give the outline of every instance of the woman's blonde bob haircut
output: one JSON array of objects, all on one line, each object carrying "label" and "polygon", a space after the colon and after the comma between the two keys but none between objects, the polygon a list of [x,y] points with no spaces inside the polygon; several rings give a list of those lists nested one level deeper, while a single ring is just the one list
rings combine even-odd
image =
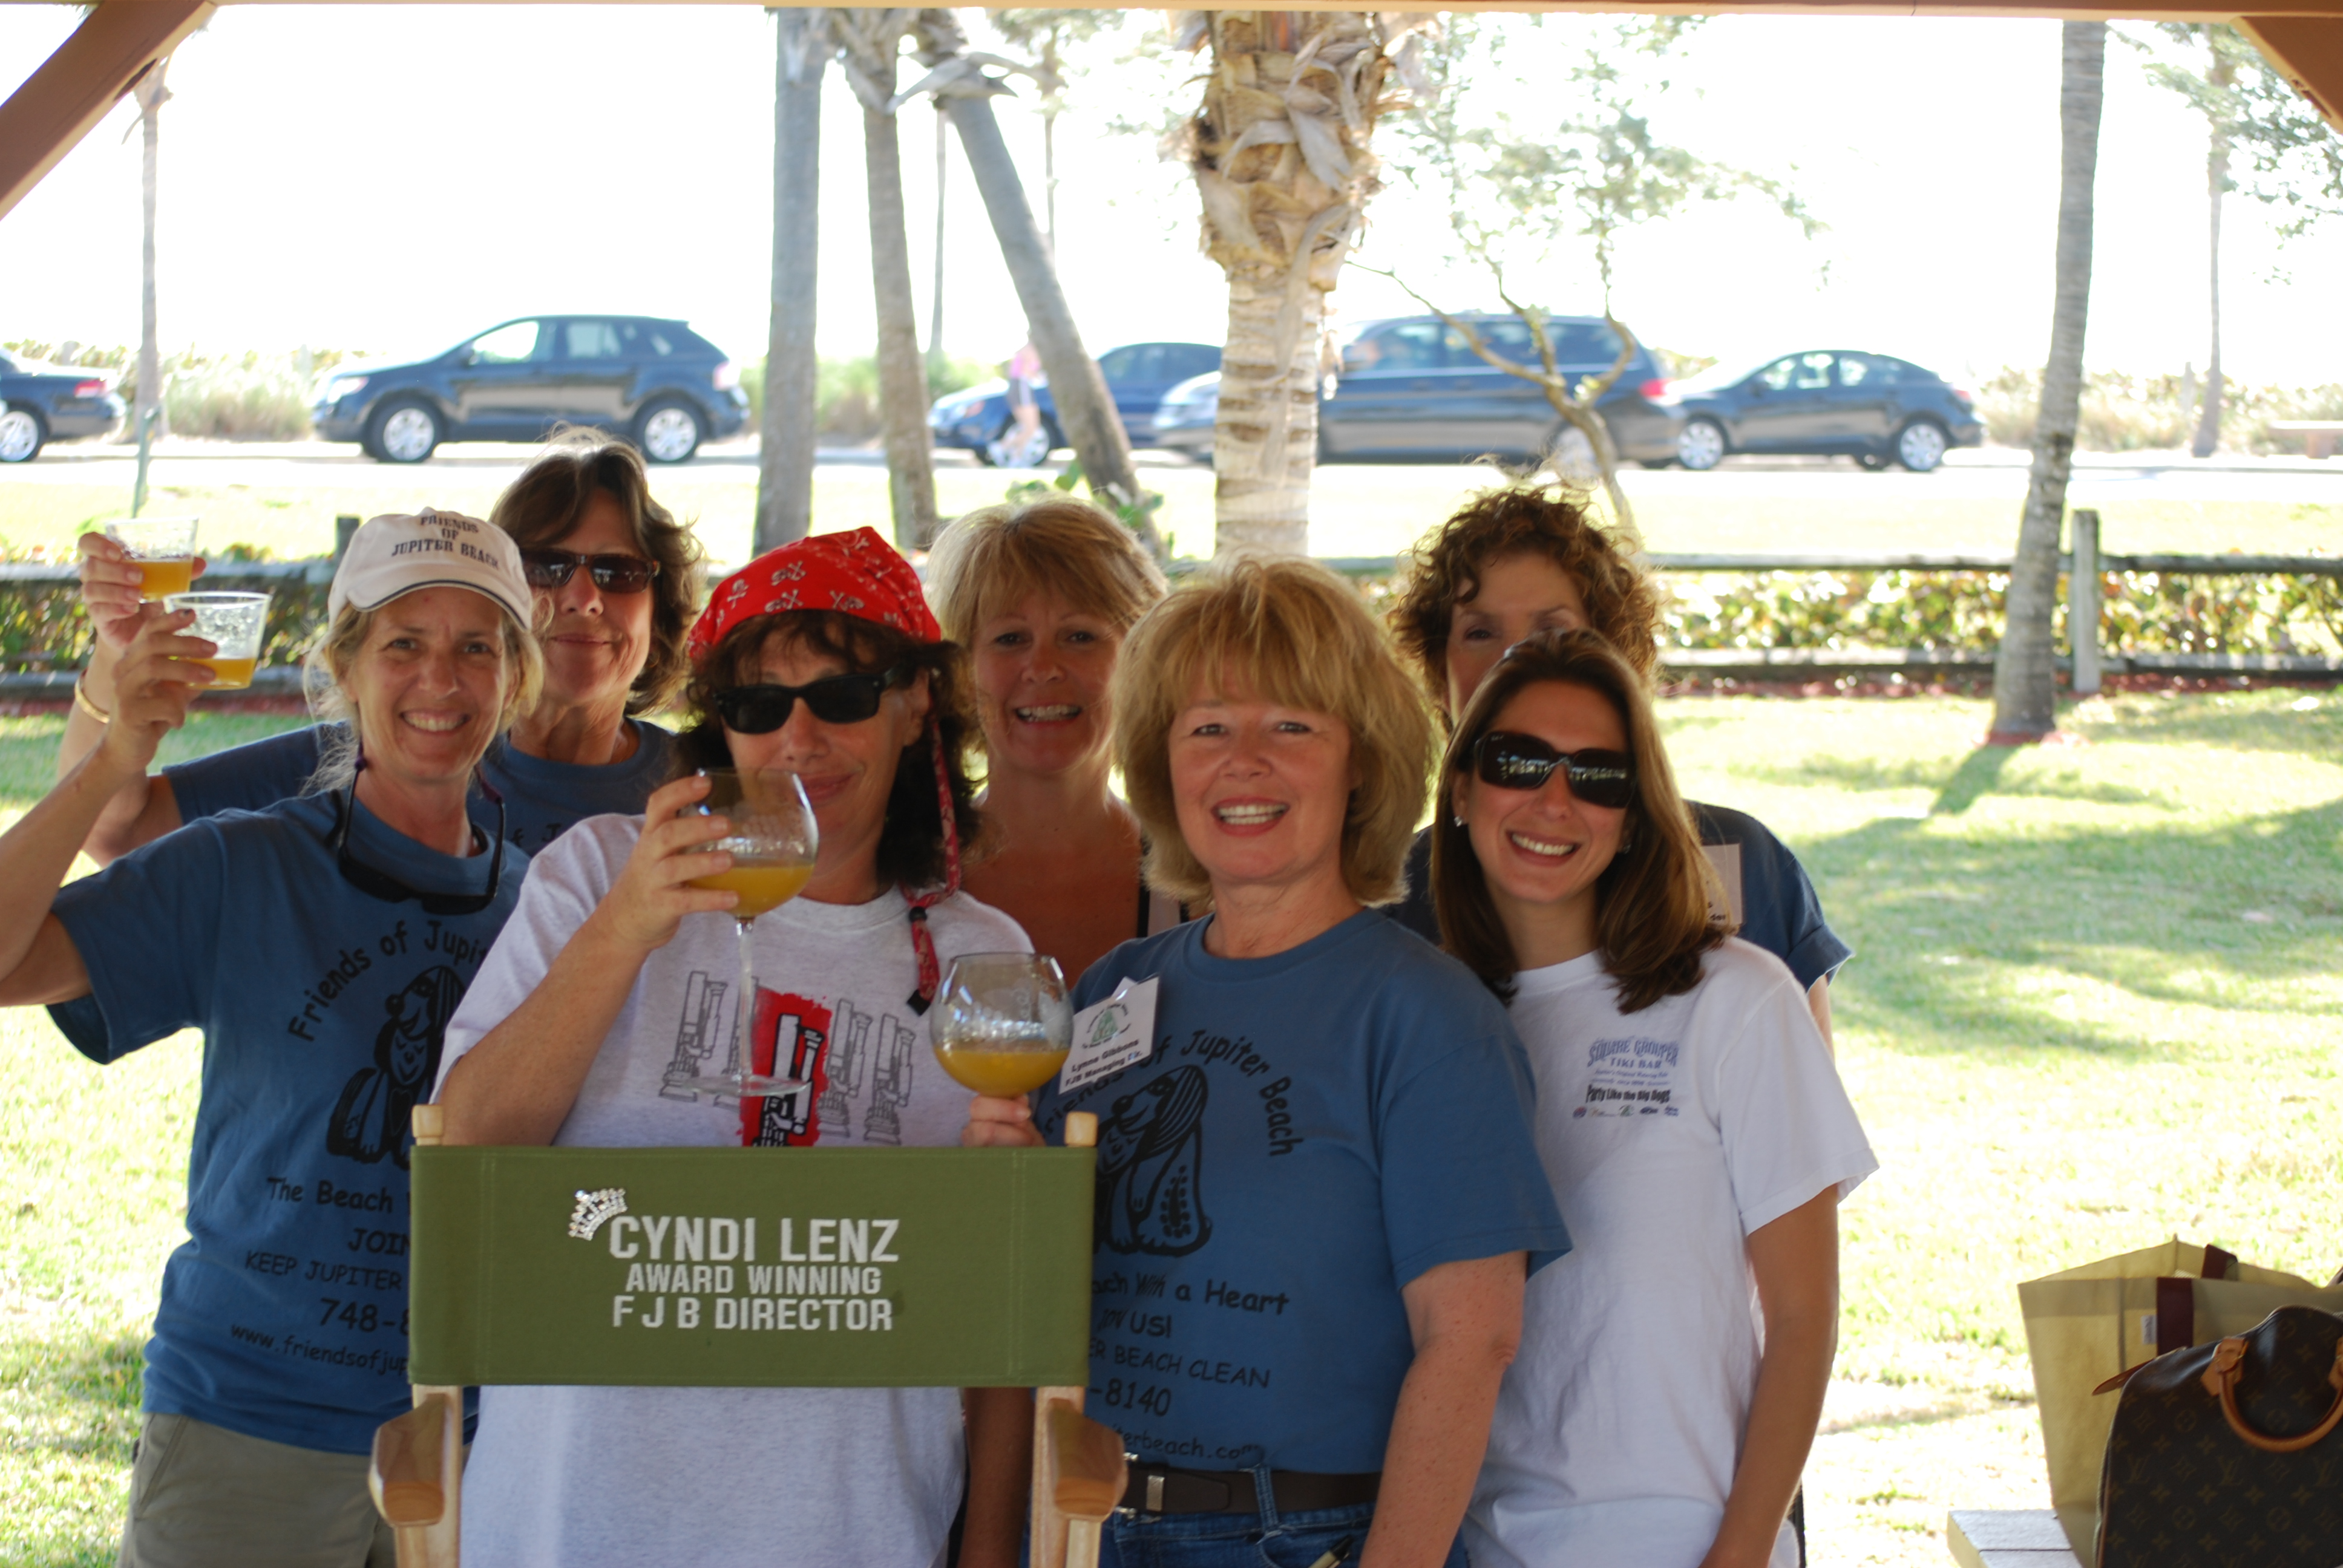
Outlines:
[{"label": "woman's blonde bob haircut", "polygon": [[930,596],[946,638],[972,648],[978,628],[985,618],[1013,608],[1036,592],[1053,597],[1078,611],[1097,616],[1123,634],[1165,593],[1165,578],[1129,529],[1096,505],[1064,494],[993,506],[969,513],[943,530],[927,562]]},{"label": "woman's blonde bob haircut", "polygon": [[[349,693],[347,678],[363,654],[376,621],[397,599],[364,611],[346,604],[304,660],[305,696],[319,726],[319,766],[304,786],[304,794],[327,793],[348,786],[356,777],[361,738],[359,708]],[[537,705],[542,689],[545,660],[533,628],[519,625],[509,610],[498,607],[502,635],[501,703],[493,730],[473,762]],[[548,615],[545,599],[537,600],[539,619]]]},{"label": "woman's blonde bob haircut", "polygon": [[1342,869],[1349,892],[1364,906],[1393,902],[1402,895],[1403,859],[1423,807],[1433,759],[1433,726],[1424,699],[1400,665],[1357,590],[1342,577],[1306,560],[1241,558],[1206,569],[1174,590],[1131,628],[1112,677],[1113,752],[1133,809],[1149,838],[1145,879],[1153,887],[1196,909],[1211,904],[1210,878],[1182,837],[1170,772],[1170,746],[1174,722],[1201,688],[1220,696],[1249,698],[1335,716],[1349,729],[1354,778],[1342,831]]}]

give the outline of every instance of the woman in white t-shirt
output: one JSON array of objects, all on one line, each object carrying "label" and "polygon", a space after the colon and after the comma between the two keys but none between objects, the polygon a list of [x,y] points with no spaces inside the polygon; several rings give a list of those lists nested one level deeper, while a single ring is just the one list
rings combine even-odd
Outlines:
[{"label": "woman in white t-shirt", "polygon": [[[820,858],[803,893],[757,920],[751,1065],[809,1083],[800,1093],[741,1102],[697,1091],[690,1080],[724,1070],[740,1011],[731,894],[688,885],[726,867],[724,819],[689,811],[709,790],[705,778],[682,777],[651,795],[645,816],[589,818],[548,847],[449,1030],[440,1090],[449,1142],[615,1147],[756,1144],[955,1146],[972,1098],[936,1067],[924,1015],[944,960],[963,951],[1031,950],[1017,923],[959,890],[960,849],[979,823],[962,759],[969,730],[958,648],[942,640],[911,568],[870,529],[804,539],[769,553],[719,584],[691,635],[693,724],[678,739],[683,767],[787,768],[803,781],[820,827]],[[485,1388],[465,1486],[462,1549],[468,1561],[550,1568],[867,1563],[926,1568],[940,1563],[966,1473],[970,1480],[962,1563],[1014,1563],[1023,1514],[1019,1476],[1031,1424],[1022,1391],[973,1391],[964,1410],[955,1389]],[[744,1490],[726,1457],[744,1452],[774,1484]]]},{"label": "woman in white t-shirt", "polygon": [[1444,943],[1506,1001],[1536,1076],[1535,1135],[1575,1249],[1529,1282],[1522,1349],[1505,1381],[1465,1531],[1476,1568],[1795,1568],[1798,1550],[1784,1519],[1819,1420],[1836,1339],[1836,1203],[1877,1165],[1794,978],[1779,959],[1732,936],[1712,917],[1707,862],[1674,779],[1643,680],[1594,633],[1554,630],[1514,644],[1461,714],[1443,767],[1444,808],[1432,848],[1433,884]]}]

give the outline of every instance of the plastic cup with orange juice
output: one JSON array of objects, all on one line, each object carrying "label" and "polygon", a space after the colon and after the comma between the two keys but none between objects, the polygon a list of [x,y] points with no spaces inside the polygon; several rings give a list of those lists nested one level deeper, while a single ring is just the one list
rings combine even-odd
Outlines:
[{"label": "plastic cup with orange juice", "polygon": [[196,618],[186,633],[216,644],[216,655],[198,660],[213,673],[209,690],[248,689],[256,666],[270,599],[267,593],[206,591],[176,593],[165,599],[166,608],[171,611],[193,610]]},{"label": "plastic cup with orange juice", "polygon": [[192,517],[159,517],[119,519],[106,523],[104,531],[140,568],[142,576],[141,597],[151,601],[187,592],[192,583],[198,518]]}]

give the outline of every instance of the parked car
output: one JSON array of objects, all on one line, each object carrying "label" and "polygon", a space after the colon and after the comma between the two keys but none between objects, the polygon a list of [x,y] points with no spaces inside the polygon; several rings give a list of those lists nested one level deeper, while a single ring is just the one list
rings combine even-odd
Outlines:
[{"label": "parked car", "polygon": [[625,316],[550,316],[504,322],[436,357],[407,363],[345,367],[325,378],[313,405],[313,423],[325,440],[357,441],[377,461],[422,462],[444,441],[464,440],[536,441],[561,424],[590,426],[627,436],[653,462],[688,460],[705,439],[733,435],[746,425],[749,407],[735,363],[679,320]]},{"label": "parked car", "polygon": [[[1490,365],[1436,316],[1367,322],[1345,346],[1337,388],[1318,406],[1319,460],[1402,458],[1452,460],[1486,455],[1534,462],[1553,454],[1578,477],[1592,465],[1584,437],[1563,421],[1537,386]],[[1675,457],[1676,415],[1654,401],[1664,383],[1648,351],[1640,346],[1597,406],[1623,457],[1657,467]],[[1157,412],[1157,444],[1209,457],[1219,389],[1216,377],[1196,378],[1175,388]],[[1575,377],[1606,373],[1617,360],[1620,340],[1600,317],[1548,317],[1558,367]],[[1463,317],[1496,352],[1524,365],[1538,357],[1528,324],[1513,315],[1475,313]]]},{"label": "parked car", "polygon": [[0,351],[0,462],[16,463],[32,460],[48,441],[107,437],[118,432],[126,411],[110,377],[84,368],[54,366]]},{"label": "parked car", "polygon": [[[1126,344],[1101,354],[1097,361],[1133,447],[1152,444],[1154,414],[1165,395],[1175,385],[1219,367],[1221,349],[1210,345],[1177,342]],[[929,420],[934,445],[969,450],[988,465],[998,462],[1003,454],[993,449],[1011,425],[1006,380],[996,378],[940,398],[932,405]],[[1045,377],[1034,382],[1035,395],[1051,450],[1066,446]]]},{"label": "parked car", "polygon": [[1746,363],[1721,365],[1669,385],[1659,401],[1682,417],[1675,455],[1687,469],[1707,469],[1735,452],[1852,456],[1865,468],[1883,469],[1891,460],[1916,473],[1934,470],[1950,447],[1981,446],[1984,427],[1974,412],[1972,394],[1911,362],[1869,352],[1817,349],[1780,356],[1753,367]]}]

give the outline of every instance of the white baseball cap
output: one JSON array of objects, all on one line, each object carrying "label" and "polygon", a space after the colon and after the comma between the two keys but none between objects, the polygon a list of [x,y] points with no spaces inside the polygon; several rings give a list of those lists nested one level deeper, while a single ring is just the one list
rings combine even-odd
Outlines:
[{"label": "white baseball cap", "polygon": [[534,601],[516,541],[499,528],[466,515],[427,508],[416,515],[390,514],[371,518],[355,531],[332,581],[327,602],[328,618],[337,618],[346,605],[361,611],[373,610],[407,593],[436,587],[459,587],[482,594],[509,611],[524,629],[533,624]]}]

